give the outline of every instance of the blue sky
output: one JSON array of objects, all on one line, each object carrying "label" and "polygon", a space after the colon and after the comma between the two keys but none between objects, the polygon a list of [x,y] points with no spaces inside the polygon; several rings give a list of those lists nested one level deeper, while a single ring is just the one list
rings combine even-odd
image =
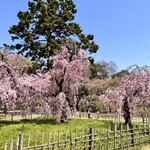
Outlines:
[{"label": "blue sky", "polygon": [[[84,33],[89,34],[93,34],[95,37],[95,41],[100,47],[99,51],[93,55],[96,61],[106,60],[107,61],[113,61],[118,65],[119,70],[124,69],[131,65],[136,64],[140,66],[146,65],[150,65],[150,0],[74,0],[78,11],[76,15],[75,21],[80,24],[82,28]],[[27,4],[28,0],[7,0],[1,1],[0,18],[0,47],[5,43],[11,44],[10,36],[8,32],[9,27],[14,24],[17,24],[18,21],[17,16],[18,11],[21,10],[23,11],[27,9]]]}]

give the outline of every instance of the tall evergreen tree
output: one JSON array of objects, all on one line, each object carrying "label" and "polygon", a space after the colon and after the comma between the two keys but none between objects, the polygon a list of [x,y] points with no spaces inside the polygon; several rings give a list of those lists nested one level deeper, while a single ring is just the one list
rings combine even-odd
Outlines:
[{"label": "tall evergreen tree", "polygon": [[83,34],[79,24],[73,22],[75,15],[77,11],[76,6],[73,2],[73,0],[34,0],[28,2],[28,10],[24,12],[20,11],[19,11],[18,15],[19,21],[17,25],[12,25],[9,30],[9,32],[11,36],[12,41],[18,40],[17,44],[11,45],[12,50],[13,49],[17,49],[18,53],[20,53],[26,56],[26,57],[30,57],[32,61],[37,62],[35,63],[39,65],[39,67],[45,66],[48,70],[50,66],[48,58],[58,53],[61,48],[60,47],[65,44],[67,39],[75,37],[74,39],[76,40],[76,45],[80,48],[88,50],[90,53],[94,53],[98,50],[98,46],[94,42],[94,36],[90,34],[88,35]]}]

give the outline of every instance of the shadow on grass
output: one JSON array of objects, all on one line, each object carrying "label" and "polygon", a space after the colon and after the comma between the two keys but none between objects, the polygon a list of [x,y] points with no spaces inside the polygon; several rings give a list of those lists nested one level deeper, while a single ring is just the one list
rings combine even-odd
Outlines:
[{"label": "shadow on grass", "polygon": [[[57,125],[59,124],[64,125],[68,125],[68,123],[74,124],[74,123],[76,124],[78,122],[82,122],[82,119],[68,119],[68,122],[57,123],[54,119],[50,118],[51,119],[47,118],[45,119],[41,119],[37,118],[39,119],[26,119],[15,121],[4,121],[0,120],[0,128],[3,126],[12,125],[23,124],[27,124],[42,125],[47,125],[45,124],[49,125],[47,124],[52,125]],[[107,121],[101,120],[103,121],[98,121],[100,122],[96,125],[94,126],[101,126],[105,127],[110,126],[113,128],[114,128],[114,123],[111,121]],[[88,121],[90,120],[85,120]],[[91,119],[90,122],[92,121]],[[93,126],[92,124],[91,126]],[[86,125],[86,122],[85,123]]]},{"label": "shadow on grass", "polygon": [[8,120],[4,121],[5,120],[1,121],[0,122],[0,126],[7,125],[20,124],[24,123],[25,124],[29,124],[27,123],[32,124],[49,124],[53,125],[58,124],[54,119],[31,119],[33,120],[29,119],[21,119],[23,120],[15,121],[6,121]]}]

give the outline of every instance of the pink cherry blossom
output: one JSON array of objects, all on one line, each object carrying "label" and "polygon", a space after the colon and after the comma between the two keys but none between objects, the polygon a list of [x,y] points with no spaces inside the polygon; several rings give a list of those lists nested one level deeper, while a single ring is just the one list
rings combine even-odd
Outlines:
[{"label": "pink cherry blossom", "polygon": [[84,50],[68,50],[67,48],[63,48],[60,54],[55,56],[51,56],[49,60],[53,62],[52,68],[49,72],[45,73],[39,73],[28,75],[27,69],[32,66],[31,62],[23,57],[19,55],[9,55],[9,53],[6,57],[7,61],[0,60],[0,100],[1,108],[4,108],[6,110],[12,110],[18,107],[22,110],[30,111],[34,110],[38,107],[42,111],[48,115],[53,114],[57,122],[63,120],[64,122],[71,111],[75,111],[76,105],[76,100],[77,102],[76,96],[78,93],[78,87],[88,76],[89,62]]},{"label": "pink cherry blossom", "polygon": [[126,123],[131,123],[131,113],[135,113],[138,108],[143,105],[150,105],[150,72],[143,71],[139,71],[126,76],[122,78],[121,82],[119,86],[113,89],[108,89],[105,93],[105,94],[99,97],[101,99],[108,104],[112,103],[116,103],[117,106],[119,111],[116,112],[121,113],[119,114],[123,113],[125,118]]}]

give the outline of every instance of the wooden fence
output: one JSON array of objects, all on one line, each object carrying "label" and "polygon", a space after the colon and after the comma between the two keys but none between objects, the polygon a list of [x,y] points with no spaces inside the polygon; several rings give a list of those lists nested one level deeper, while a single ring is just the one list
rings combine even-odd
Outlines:
[{"label": "wooden fence", "polygon": [[138,146],[142,144],[150,143],[150,123],[143,124],[139,123],[138,125],[134,125],[132,129],[127,125],[127,126],[121,125],[123,124],[118,124],[112,127],[107,127],[109,128],[103,130],[99,127],[92,127],[81,130],[72,130],[58,131],[50,132],[49,134],[39,133],[31,134],[27,135],[19,134],[15,140],[11,139],[10,142],[5,143],[4,148],[4,150],[110,150],[129,149],[127,148]]},{"label": "wooden fence", "polygon": [[[118,122],[124,122],[124,118],[123,115],[121,115],[117,116],[116,114],[112,114],[98,113],[91,113],[89,114],[85,112],[77,112],[69,116],[71,118],[88,119],[92,119],[101,120],[106,120]],[[150,121],[150,116],[148,116],[145,112],[145,114],[141,116],[134,114],[135,115],[131,115],[132,121],[133,122],[141,122],[146,123]]]},{"label": "wooden fence", "polygon": [[[35,112],[37,113],[29,112],[23,113],[20,111],[8,111],[8,113],[6,114],[1,111],[0,114],[0,120],[8,120],[12,121],[24,119],[28,119],[43,118],[51,118],[54,116],[52,115],[46,116],[45,114],[39,113]],[[76,118],[83,119],[91,119],[102,120],[106,120],[118,122],[124,122],[124,118],[123,115],[117,116],[115,115],[117,114],[112,114],[96,113],[91,113],[89,114],[85,112],[76,112],[72,114],[68,117],[70,118],[74,118],[78,119]],[[140,116],[132,115],[132,122],[141,122],[145,123],[150,121],[150,117],[146,114],[142,116]]]},{"label": "wooden fence", "polygon": [[0,111],[0,120],[15,121],[17,120],[28,119],[43,118],[50,118],[53,116],[46,116],[46,115],[42,113],[32,112],[22,112],[19,110],[17,111],[9,111],[6,113],[5,113],[2,111]]}]

